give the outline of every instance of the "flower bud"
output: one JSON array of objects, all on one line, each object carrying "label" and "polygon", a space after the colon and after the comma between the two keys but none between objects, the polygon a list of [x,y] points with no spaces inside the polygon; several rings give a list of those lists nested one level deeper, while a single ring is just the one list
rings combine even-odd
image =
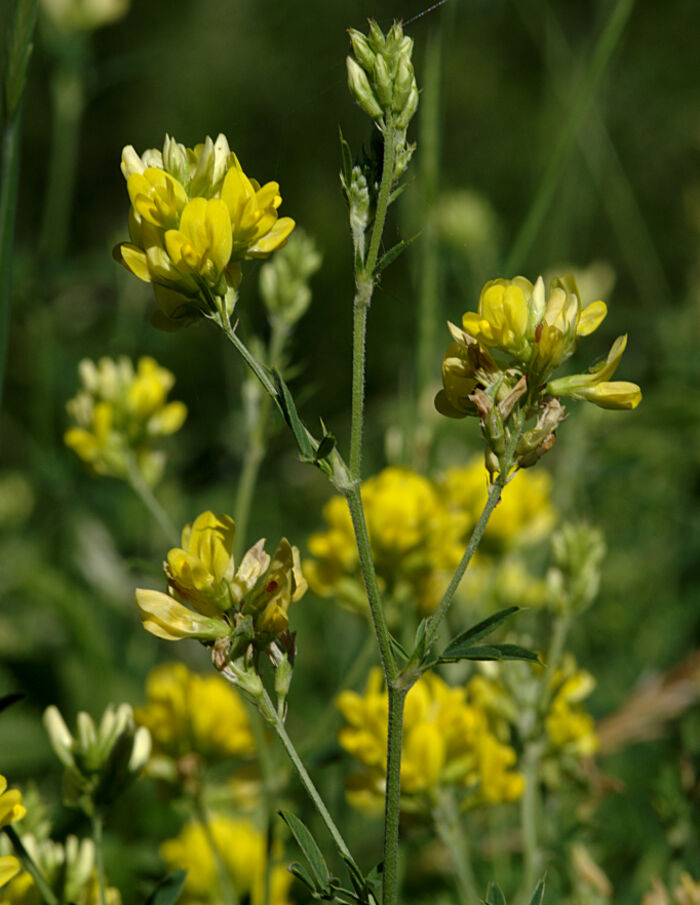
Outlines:
[{"label": "flower bud", "polygon": [[367,75],[360,65],[352,57],[347,56],[346,60],[348,83],[348,88],[358,104],[372,119],[381,119],[383,111],[381,106],[373,92]]},{"label": "flower bud", "polygon": [[380,104],[386,109],[392,107],[393,95],[393,81],[386,61],[383,55],[379,54],[375,58],[373,69],[371,74],[373,87]]},{"label": "flower bud", "polygon": [[368,40],[362,33],[355,29],[351,28],[348,31],[352,45],[354,56],[366,72],[371,72],[374,64],[375,54],[371,48]]}]

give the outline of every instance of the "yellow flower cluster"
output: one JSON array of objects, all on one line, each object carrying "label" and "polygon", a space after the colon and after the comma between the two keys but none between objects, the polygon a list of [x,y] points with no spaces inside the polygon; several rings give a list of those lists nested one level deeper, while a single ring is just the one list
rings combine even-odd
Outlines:
[{"label": "yellow flower cluster", "polygon": [[548,297],[541,277],[533,284],[521,275],[511,280],[497,279],[486,283],[481,292],[477,311],[463,314],[462,328],[449,324],[453,341],[445,353],[442,370],[444,388],[435,400],[438,410],[447,416],[458,418],[478,413],[473,395],[478,388],[489,390],[500,380],[499,392],[506,393],[513,387],[502,379],[507,368],[517,376],[525,376],[531,395],[543,388],[552,397],[567,396],[590,401],[604,408],[619,409],[634,409],[641,401],[641,391],[636,384],[610,380],[619,364],[626,345],[626,335],[618,337],[604,362],[591,368],[589,373],[551,380],[552,371],[572,355],[578,338],[594,333],[605,317],[608,309],[602,301],[595,301],[584,307],[573,276],[553,279]]},{"label": "yellow flower cluster", "polygon": [[[432,481],[405,468],[390,467],[363,483],[362,496],[378,577],[391,603],[416,602],[422,614],[431,613],[436,607],[453,571],[460,561],[470,534],[488,496],[488,475],[480,458],[463,467],[449,469],[438,481]],[[322,511],[327,530],[312,534],[307,544],[313,559],[304,562],[304,572],[311,588],[322,596],[335,595],[351,607],[362,610],[366,606],[359,576],[359,565],[352,525],[346,503],[341,496],[330,498]],[[502,499],[487,527],[483,549],[498,552],[543,538],[554,524],[555,514],[550,497],[551,481],[548,474],[521,472],[505,488]]]},{"label": "yellow flower cluster", "polygon": [[[161,856],[169,869],[180,868],[187,870],[187,876],[181,901],[183,905],[220,905],[224,897],[210,838],[216,847],[216,851],[224,864],[238,901],[248,901],[253,905],[264,905],[264,878],[266,866],[266,838],[251,822],[220,815],[211,818],[208,827],[210,839],[202,826],[194,823],[186,825],[177,837],[166,841],[160,847]],[[289,905],[288,893],[293,877],[282,864],[272,867],[269,905]]]},{"label": "yellow flower cluster", "polygon": [[232,551],[236,528],[232,517],[205,511],[183,529],[180,548],[172,548],[167,555],[164,570],[168,585],[168,595],[157,590],[137,589],[135,599],[145,629],[158,637],[168,640],[177,640],[188,637],[202,640],[233,639],[236,629],[242,629],[240,640],[246,648],[252,642],[262,651],[288,631],[288,607],[305,593],[307,585],[301,573],[298,549],[282,538],[272,558],[264,551],[264,538],[249,549],[236,570]]},{"label": "yellow flower cluster", "polygon": [[[496,804],[517,800],[525,787],[522,775],[515,771],[516,751],[496,736],[486,711],[471,701],[467,688],[450,688],[436,673],[426,673],[408,693],[405,709],[401,772],[402,805],[406,810],[423,811],[435,804],[442,788],[448,786],[461,790],[465,808]],[[345,690],[337,697],[337,705],[347,723],[338,734],[339,743],[362,765],[362,772],[349,777],[347,791],[349,802],[363,811],[380,810],[384,802],[388,700],[380,669],[372,669],[364,695]]]},{"label": "yellow flower cluster", "polygon": [[[70,834],[63,844],[47,839],[36,839],[32,834],[22,837],[22,843],[59,901],[75,903],[75,905],[121,905],[122,900],[118,889],[107,886],[103,899],[101,894],[96,866],[95,844],[91,839],[80,839]],[[38,905],[45,900],[40,895],[33,878],[28,871],[23,871],[13,879],[0,895],[0,905]]]},{"label": "yellow flower cluster", "polygon": [[76,424],[64,434],[64,442],[97,473],[128,479],[130,468],[136,467],[150,485],[160,477],[164,466],[164,454],[152,448],[155,441],[180,429],[187,415],[187,408],[181,401],[167,402],[167,396],[175,381],[174,375],[150,357],[142,357],[135,368],[126,356],[115,360],[105,357],[96,364],[88,359],[83,359],[78,367],[82,385],[77,395],[67,403],[67,411]]},{"label": "yellow flower cluster", "polygon": [[235,289],[241,280],[240,261],[251,258],[264,258],[284,244],[296,223],[289,217],[279,218],[277,212],[282,200],[277,182],[269,182],[262,186],[244,173],[225,136],[221,133],[214,142],[209,138],[191,150],[167,135],[162,152],[152,148],[139,156],[132,146],[124,147],[121,165],[131,203],[129,223],[130,241],[117,246],[114,257],[141,280],[152,283],[159,310],[154,316],[153,324],[163,330],[179,330],[203,315],[216,314],[223,306],[230,315]]},{"label": "yellow flower cluster", "polygon": [[[6,777],[0,774],[0,828],[19,820],[25,815],[26,810],[22,803],[21,791],[14,789],[8,790]],[[0,860],[0,888],[9,882],[20,870],[20,863],[16,857],[9,855],[1,855]]]},{"label": "yellow flower cluster", "polygon": [[175,760],[195,755],[210,763],[233,757],[250,757],[254,752],[254,740],[247,712],[238,692],[217,674],[204,676],[190,671],[184,663],[174,662],[160,665],[151,671],[146,681],[147,704],[135,710],[135,720],[150,731],[153,742],[153,758],[165,758]]},{"label": "yellow flower cluster", "polygon": [[593,755],[598,751],[599,743],[593,717],[583,709],[582,701],[594,690],[595,681],[592,675],[586,671],[578,669],[572,658],[566,657],[561,667],[557,669],[551,679],[551,702],[545,721],[546,732],[551,746],[561,752],[579,758]]}]

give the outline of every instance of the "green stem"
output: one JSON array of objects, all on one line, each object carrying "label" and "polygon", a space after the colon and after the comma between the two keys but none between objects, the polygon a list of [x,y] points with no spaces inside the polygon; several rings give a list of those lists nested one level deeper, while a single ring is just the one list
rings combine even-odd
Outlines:
[{"label": "green stem", "polygon": [[2,402],[2,393],[6,363],[10,322],[11,294],[11,280],[18,181],[19,177],[19,157],[21,109],[5,127],[2,134],[2,141],[0,171],[0,406]]},{"label": "green stem", "polygon": [[352,369],[351,426],[349,463],[351,478],[356,481],[360,481],[364,408],[366,329],[367,315],[376,282],[375,272],[380,244],[385,223],[393,179],[395,148],[394,127],[389,118],[384,131],[384,140],[382,174],[368,254],[365,261],[357,263],[355,277],[356,288],[353,309],[353,350]]},{"label": "green stem", "polygon": [[539,785],[539,765],[542,749],[540,740],[526,744],[523,756],[522,766],[525,785],[520,804],[523,854],[523,876],[519,900],[526,901],[531,892],[541,871],[542,859],[539,847],[539,835],[538,830],[540,806]]},{"label": "green stem", "polygon": [[154,495],[144,478],[136,462],[131,458],[128,464],[128,474],[127,479],[130,486],[141,500],[160,527],[168,542],[176,547],[180,542],[180,536],[174,524]]},{"label": "green stem", "polygon": [[232,326],[224,317],[214,320],[223,330],[226,336],[241,355],[248,366],[258,379],[267,393],[275,399],[277,399],[277,390],[271,378],[264,367],[256,360],[245,345],[240,339]]},{"label": "green stem", "polygon": [[485,505],[471,535],[464,554],[436,610],[429,619],[426,631],[425,648],[426,653],[435,641],[440,625],[446,614],[458,587],[474,554],[480,545],[490,517],[500,500],[503,489],[508,481],[513,464],[516,448],[521,436],[523,427],[521,423],[516,423],[507,444],[506,449],[500,461],[500,472],[490,488]]},{"label": "green stem", "polygon": [[[531,738],[525,745],[523,757],[523,771],[525,786],[520,806],[523,853],[523,879],[521,889],[521,899],[526,902],[541,872],[542,860],[539,843],[539,816],[540,812],[539,775],[540,762],[545,746],[543,721],[546,717],[551,700],[550,682],[544,676],[535,707],[534,722]],[[569,616],[561,613],[554,622],[547,658],[548,675],[550,680],[558,668],[562,658],[571,621]]]},{"label": "green stem", "polygon": [[457,889],[461,905],[476,905],[482,899],[479,894],[466,838],[454,798],[451,793],[446,793],[436,808],[434,814],[434,822],[438,835],[451,856],[457,880]]},{"label": "green stem", "polygon": [[106,905],[106,887],[104,867],[103,838],[103,822],[101,814],[96,811],[92,815],[91,821],[92,823],[93,838],[95,845],[95,865],[98,881],[100,900],[101,905]]},{"label": "green stem", "polygon": [[[260,469],[265,453],[270,414],[272,405],[272,397],[266,392],[259,401],[256,421],[249,429],[249,436],[236,496],[235,507],[236,537],[234,547],[234,556],[237,562],[246,548],[246,535],[253,497]],[[285,323],[278,319],[273,319],[267,357],[271,368],[281,367],[284,345],[290,331]]]},{"label": "green stem", "polygon": [[618,0],[595,46],[588,70],[570,107],[570,112],[548,157],[548,163],[527,215],[516,237],[504,267],[504,272],[508,274],[519,272],[543,222],[557,187],[582,121],[593,99],[596,90],[622,34],[636,0]]},{"label": "green stem", "polygon": [[387,686],[388,694],[388,715],[387,766],[384,833],[384,856],[382,905],[395,905],[398,899],[399,885],[399,828],[400,806],[400,780],[402,745],[403,716],[405,701],[408,689],[395,687],[392,683]]},{"label": "green stem", "polygon": [[59,900],[53,892],[43,874],[25,847],[21,839],[16,832],[13,827],[9,826],[2,827],[5,834],[6,834],[12,845],[15,852],[20,859],[24,867],[32,877],[39,893],[45,905],[59,905]]},{"label": "green stem", "polygon": [[76,35],[65,38],[65,45],[58,48],[59,57],[56,62],[51,84],[52,110],[52,130],[47,190],[39,241],[39,253],[51,261],[62,259],[68,244],[81,125],[85,105],[84,98],[84,81],[86,45],[85,35]]},{"label": "green stem", "polygon": [[285,726],[267,692],[263,689],[256,697],[262,714],[275,730],[307,793],[311,799],[339,851],[346,861],[357,867],[350,851],[306,769],[292,741],[287,733]]},{"label": "green stem", "polygon": [[267,841],[263,893],[261,905],[269,905],[270,898],[272,863],[272,847],[270,843],[271,819],[273,808],[273,778],[274,772],[261,713],[250,701],[246,701],[249,708],[250,723],[254,738],[257,757],[260,765],[262,784],[263,832]]},{"label": "green stem", "polygon": [[387,686],[391,686],[396,678],[397,670],[391,647],[389,631],[378,585],[369,536],[368,534],[359,486],[354,483],[345,493],[353,525],[358,551],[362,575],[368,600],[371,616]]},{"label": "green stem", "polygon": [[239,905],[239,898],[236,890],[219,848],[214,837],[200,791],[197,791],[192,800],[194,810],[214,859],[222,897],[226,905]]}]

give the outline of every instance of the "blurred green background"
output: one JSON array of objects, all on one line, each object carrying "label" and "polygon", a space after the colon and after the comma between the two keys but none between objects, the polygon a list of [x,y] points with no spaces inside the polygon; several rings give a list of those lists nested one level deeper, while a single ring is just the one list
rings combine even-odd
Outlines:
[{"label": "blurred green background", "polygon": [[[338,125],[357,153],[372,129],[345,86],[346,29],[374,16],[385,29],[395,17],[410,20],[425,8],[421,2],[326,2],[137,0],[123,21],[65,42],[41,20],[25,98],[10,342],[0,439],[0,693],[23,690],[28,698],[3,717],[1,769],[18,781],[41,775],[52,762],[38,717],[46,705],[56,702],[71,720],[80,707],[97,714],[110,700],[141,701],[144,676],[163,651],[139,626],[131,596],[140,575],[157,574],[165,542],[126,485],[89,476],[62,443],[66,402],[78,388],[77,365],[82,357],[153,355],[178,377],[171,398],[185,400],[191,415],[169,446],[169,467],[158,494],[179,525],[206,508],[231,511],[244,447],[240,398],[243,369],[219,334],[203,326],[170,337],[150,328],[151,292],[112,262],[112,245],[126,237],[128,201],[119,163],[122,146],[160,147],[166,131],[188,146],[224,131],[248,174],[281,183],[282,209],[315,238],[325,260],[313,282],[314,302],[293,338],[294,388],[309,425],[321,416],[344,444],[348,436],[352,265],[345,207],[339,188]],[[597,261],[610,315],[573,364],[587,365],[624,331],[630,340],[619,377],[640,383],[646,398],[635,413],[574,410],[545,464],[555,473],[557,501],[567,516],[588,518],[604,528],[609,549],[599,601],[572,642],[579,661],[599,679],[592,706],[596,717],[613,712],[642,678],[672,668],[697,648],[700,624],[700,394],[700,57],[700,5],[695,1],[637,2],[599,80],[592,103],[572,120],[597,41],[615,4],[585,0],[453,0],[410,23],[419,86],[428,42],[439,42],[442,71],[438,175],[432,184],[417,149],[408,188],[391,213],[386,242],[432,227],[439,249],[439,308],[433,356],[436,385],[448,336],[442,325],[475,305],[482,282],[505,272],[523,224],[544,187],[553,191],[539,227],[518,256],[517,270],[530,278],[564,265],[583,269]],[[636,746],[602,763],[603,770],[623,778],[626,787],[605,801],[594,819],[596,839],[621,902],[637,902],[651,875],[681,861],[699,875],[697,837],[700,718],[697,705],[659,741]],[[413,407],[421,239],[384,276],[370,311],[367,390],[369,402],[365,475],[384,466],[386,430]],[[302,738],[346,671],[361,632],[352,617],[309,595],[296,613],[300,654],[291,715],[292,732]],[[330,491],[322,475],[300,464],[286,432],[272,438],[251,517],[250,538],[288,536],[298,545],[320,525],[320,508]],[[479,447],[475,423],[441,424],[432,469],[467,458]],[[243,334],[267,331],[252,264],[242,284],[239,312]],[[76,163],[73,201],[46,221],[48,173],[52,164],[69,199],[73,143]],[[81,124],[71,131],[70,114],[78,82],[84,91]],[[546,175],[566,130],[572,138],[549,185]],[[59,133],[52,126],[56,91],[68,98]],[[205,666],[201,651],[165,651]],[[679,765],[690,763],[695,783],[683,787]],[[337,771],[323,780],[338,799],[341,795]],[[321,669],[336,648],[330,679]],[[4,34],[12,3],[0,9]],[[456,221],[446,210],[457,200]]]}]

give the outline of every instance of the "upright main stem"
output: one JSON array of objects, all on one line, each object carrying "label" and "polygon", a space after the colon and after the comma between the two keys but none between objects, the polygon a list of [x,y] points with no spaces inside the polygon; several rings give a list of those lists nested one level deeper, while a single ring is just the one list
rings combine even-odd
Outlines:
[{"label": "upright main stem", "polygon": [[366,260],[357,264],[355,276],[356,288],[354,300],[353,325],[353,358],[350,449],[349,464],[351,476],[354,481],[360,481],[363,422],[364,417],[365,361],[366,333],[367,314],[376,282],[376,268],[380,244],[387,213],[393,179],[394,161],[394,127],[388,120],[384,132],[383,168],[369,248]]},{"label": "upright main stem", "polygon": [[400,806],[400,779],[404,706],[408,689],[398,688],[388,682],[388,714],[387,767],[385,809],[383,891],[382,905],[393,905],[397,902],[399,887],[399,828]]}]

